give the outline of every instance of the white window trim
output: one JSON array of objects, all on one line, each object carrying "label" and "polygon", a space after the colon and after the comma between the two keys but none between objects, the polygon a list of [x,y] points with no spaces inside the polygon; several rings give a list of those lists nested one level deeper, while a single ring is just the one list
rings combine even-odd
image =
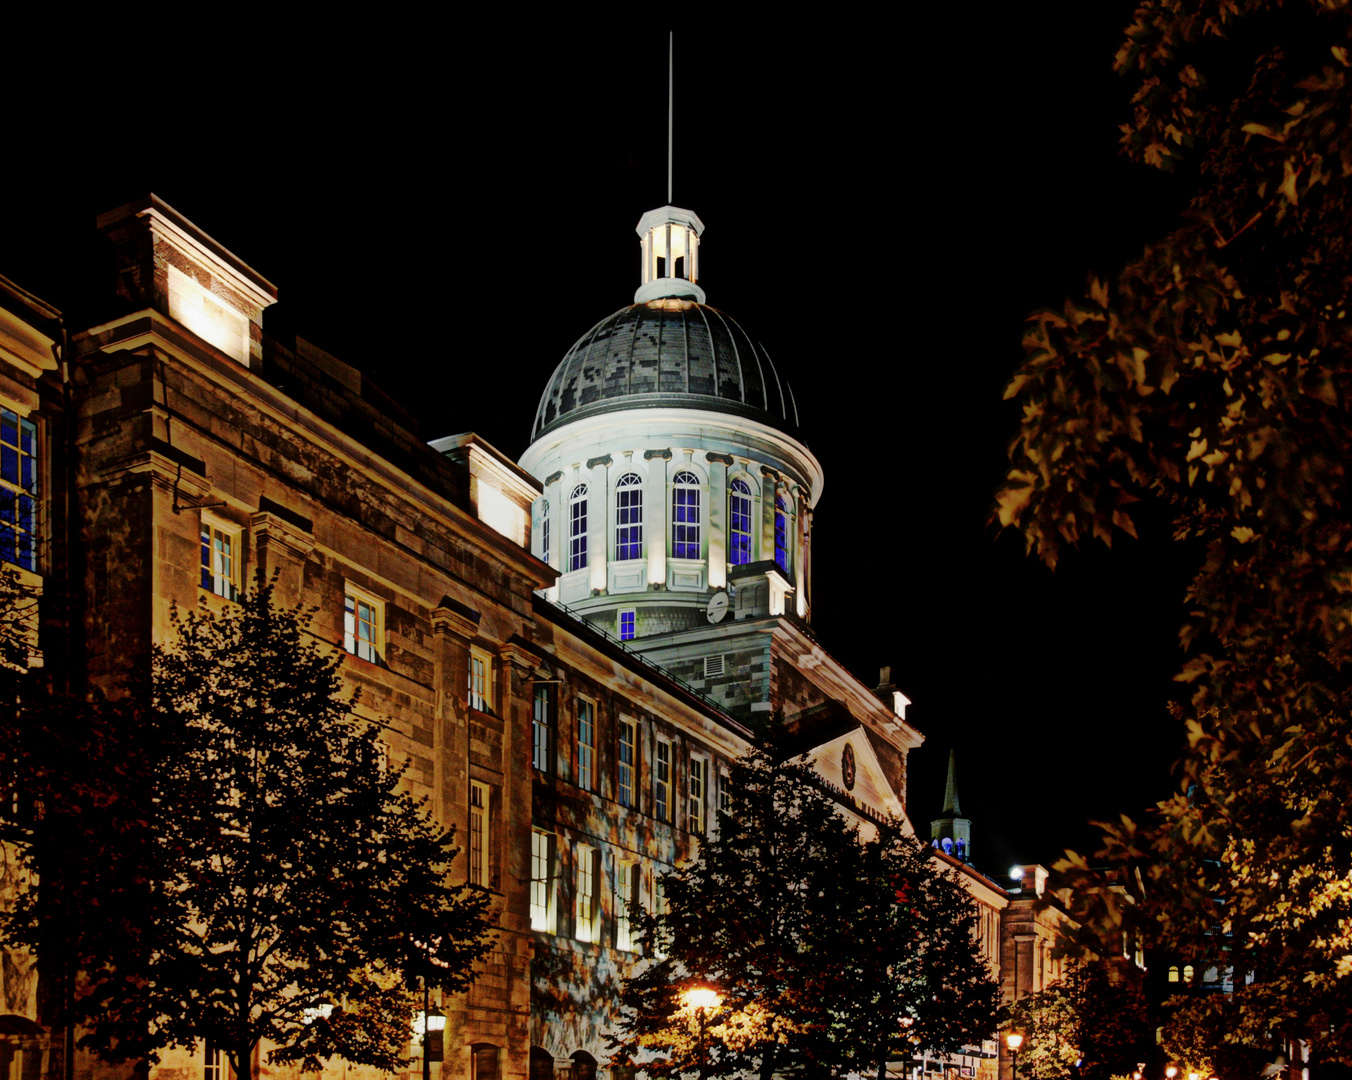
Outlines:
[{"label": "white window trim", "polygon": [[[548,933],[555,933],[555,838],[553,834],[533,828],[530,873],[529,916],[532,929]],[[543,862],[543,876],[537,873],[541,868]]]},{"label": "white window trim", "polygon": [[[488,784],[475,780],[470,780],[470,838],[466,849],[470,864],[468,880],[487,889],[491,884],[490,868],[491,862],[491,790]],[[476,838],[479,846],[478,858],[476,859],[474,850]],[[476,808],[479,812],[478,828],[475,824]],[[475,798],[476,793],[482,800],[476,805]]]},{"label": "white window trim", "polygon": [[629,913],[629,906],[634,894],[634,885],[639,865],[635,860],[623,859],[615,862],[614,914],[615,922],[615,948],[625,951],[634,951],[633,933]]},{"label": "white window trim", "polygon": [[[636,718],[621,716],[617,724],[616,739],[616,801],[628,809],[638,809],[640,801],[639,797],[640,765],[640,726]],[[624,764],[621,755],[621,748],[626,728],[633,734],[630,743],[633,759],[629,764],[630,775],[629,790],[629,803],[625,804],[621,798],[621,769]]]},{"label": "white window trim", "polygon": [[[699,835],[708,835],[709,815],[709,783],[712,770],[712,762],[707,754],[692,751],[689,755],[690,770],[687,776],[687,826],[688,830]],[[693,791],[696,772],[695,765],[698,764],[701,790],[697,801]]]},{"label": "white window trim", "polygon": [[[612,522],[611,548],[615,562],[636,562],[647,561],[646,478],[636,469],[629,467],[616,480],[612,488],[611,508]],[[636,511],[638,520],[622,526],[619,520],[620,508],[619,504],[621,491],[637,492],[637,502],[628,509]],[[640,553],[622,558],[620,552],[620,528],[638,529],[637,545]],[[633,475],[638,483],[621,486],[620,482]]]},{"label": "white window trim", "polygon": [[[385,601],[348,580],[345,585],[344,624],[344,649],[351,655],[370,663],[383,664],[386,650],[385,627]],[[359,652],[355,626],[356,620],[353,613],[353,626],[349,629],[346,603],[349,598],[355,601],[365,603],[372,611],[374,618],[373,640],[372,647],[374,651],[375,659],[362,656]]]},{"label": "white window trim", "polygon": [[[199,572],[199,587],[213,594],[232,601],[237,600],[242,590],[243,527],[204,508],[200,513],[201,531],[208,533],[211,542],[210,553],[210,568],[214,584],[209,588],[201,584]],[[215,546],[216,532],[231,540],[231,566],[229,575],[218,574]]]},{"label": "white window trim", "polygon": [[[574,709],[575,731],[575,765],[577,786],[584,791],[593,792],[597,790],[597,772],[598,750],[597,742],[598,712],[596,700],[584,695],[578,695],[575,699]],[[585,745],[582,740],[583,718],[584,708],[589,717],[590,742]],[[584,778],[584,749],[586,753],[586,774]]]},{"label": "white window trim", "polygon": [[[669,486],[668,525],[668,549],[670,558],[678,562],[698,563],[705,557],[708,539],[708,487],[706,479],[699,471],[687,464],[672,471],[672,480]],[[695,505],[699,519],[693,524],[697,537],[695,555],[677,555],[677,530],[680,525],[676,519],[676,494],[678,490],[695,491],[697,499]],[[677,483],[676,477],[687,473],[697,480],[696,484]]]},{"label": "white window trim", "polygon": [[[630,607],[619,609],[616,614],[616,636],[621,641],[633,640],[636,635],[637,624],[636,615],[636,608]],[[625,638],[623,632],[623,622],[626,615],[630,616],[633,620],[635,633],[633,637],[629,638]]]},{"label": "white window trim", "polygon": [[[670,739],[660,736],[655,736],[652,777],[653,781],[653,813],[657,820],[675,824],[675,798],[676,792],[673,745]],[[663,761],[662,747],[665,747],[665,755],[667,770],[665,801],[659,797],[659,784],[663,782],[658,774]]]},{"label": "white window trim", "polygon": [[[756,561],[759,546],[758,507],[759,487],[750,475],[745,473],[739,473],[728,477],[727,486],[727,559],[729,566],[740,565],[748,565]],[[745,564],[734,564],[733,559],[733,524],[732,501],[734,497],[746,499],[748,503],[747,538],[748,536],[748,557]],[[749,488],[749,492],[735,492],[732,484],[740,481]]]},{"label": "white window trim", "polygon": [[[478,711],[488,713],[492,712],[494,703],[494,656],[485,649],[476,645],[470,645],[468,663],[468,683],[467,690],[469,707]],[[482,664],[483,678],[481,691],[475,689],[475,663],[476,659]]]},{"label": "white window trim", "polygon": [[585,842],[575,846],[574,889],[574,937],[580,941],[591,943],[597,941],[599,922],[599,851]]}]

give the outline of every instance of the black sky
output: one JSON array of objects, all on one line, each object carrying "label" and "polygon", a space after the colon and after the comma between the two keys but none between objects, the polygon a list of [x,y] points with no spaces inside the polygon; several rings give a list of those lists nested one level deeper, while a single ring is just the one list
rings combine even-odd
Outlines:
[{"label": "black sky", "polygon": [[[806,438],[826,469],[825,493],[816,513],[814,625],[824,646],[870,682],[889,663],[928,744],[911,758],[910,812],[922,833],[938,810],[949,747],[958,747],[962,808],[974,821],[976,861],[991,873],[1086,843],[1086,819],[1134,812],[1167,793],[1179,730],[1166,713],[1188,559],[1156,527],[1139,542],[1071,554],[1054,575],[1025,559],[1015,537],[996,539],[986,520],[1018,416],[1000,397],[1018,357],[1023,316],[1081,287],[1088,272],[1111,273],[1171,223],[1182,194],[1115,152],[1129,92],[1110,64],[1132,4],[1034,1],[989,14],[959,4],[859,23],[728,26],[707,15],[677,28],[675,200],[705,220],[701,278],[710,298],[762,341],[796,390]],[[413,412],[426,439],[472,428],[514,457],[524,449],[538,395],[559,358],[595,322],[628,302],[637,283],[637,218],[666,199],[666,28],[442,23],[262,28],[252,38],[142,29],[91,38],[57,65],[36,54],[8,78],[22,90],[10,160],[0,172],[0,271],[79,317],[85,294],[77,285],[104,270],[94,213],[152,189],[281,287],[268,325],[296,331],[365,371]]]}]

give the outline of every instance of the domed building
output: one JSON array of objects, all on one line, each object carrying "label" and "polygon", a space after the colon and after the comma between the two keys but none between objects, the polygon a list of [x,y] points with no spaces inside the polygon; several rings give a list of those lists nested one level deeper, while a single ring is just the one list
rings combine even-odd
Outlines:
[{"label": "domed building", "polygon": [[768,667],[733,673],[727,645],[748,635],[751,622],[786,615],[810,621],[810,518],[823,489],[822,469],[801,435],[795,393],[764,347],[733,317],[708,304],[697,274],[703,222],[693,212],[667,205],[644,215],[638,225],[642,279],[631,303],[596,323],[568,350],[548,381],[535,414],[531,444],[519,463],[544,483],[544,495],[534,507],[533,551],[561,573],[550,599],[694,683],[738,716],[770,705]]}]

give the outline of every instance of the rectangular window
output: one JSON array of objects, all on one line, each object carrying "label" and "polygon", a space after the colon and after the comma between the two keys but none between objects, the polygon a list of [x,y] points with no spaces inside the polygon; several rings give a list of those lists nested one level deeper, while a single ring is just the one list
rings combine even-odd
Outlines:
[{"label": "rectangular window", "polygon": [[628,641],[634,639],[636,635],[636,611],[632,609],[626,609],[618,612],[618,625],[619,637],[621,641]]},{"label": "rectangular window", "polygon": [[534,689],[533,698],[532,726],[533,744],[533,767],[544,772],[549,772],[553,722],[553,686],[537,684]]},{"label": "rectangular window", "polygon": [[531,929],[552,933],[553,867],[554,835],[538,830],[532,830],[530,910]]},{"label": "rectangular window", "polygon": [[480,1046],[472,1048],[472,1075],[471,1080],[501,1080],[500,1061],[500,1053],[499,1048],[490,1046]]},{"label": "rectangular window", "polygon": [[705,831],[705,793],[708,764],[705,759],[692,756],[689,763],[688,792],[688,830],[702,835]]},{"label": "rectangular window", "polygon": [[221,1049],[210,1041],[206,1041],[204,1047],[203,1080],[226,1080],[226,1073],[224,1059]]},{"label": "rectangular window", "polygon": [[622,718],[619,722],[617,785],[617,797],[620,805],[631,808],[636,807],[637,751],[637,725],[635,721]]},{"label": "rectangular window", "polygon": [[468,699],[470,707],[476,710],[486,712],[492,709],[492,660],[488,653],[476,646],[471,646],[469,661]]},{"label": "rectangular window", "polygon": [[576,852],[575,931],[575,937],[581,941],[591,942],[596,940],[597,890],[597,851],[588,845],[578,844]]},{"label": "rectangular window", "polygon": [[345,600],[344,646],[347,652],[361,659],[377,664],[381,663],[383,651],[383,603],[370,595],[359,591],[348,584]]},{"label": "rectangular window", "polygon": [[543,514],[541,527],[542,547],[541,558],[546,564],[550,564],[550,551],[551,529],[549,513],[549,503],[547,499],[543,501]]},{"label": "rectangular window", "polygon": [[489,888],[490,791],[486,783],[470,780],[470,805],[469,882],[474,884]]},{"label": "rectangular window", "polygon": [[631,862],[617,862],[616,868],[614,906],[615,914],[616,935],[615,948],[627,951],[633,951],[632,931],[629,912],[633,897],[633,888],[635,864]]},{"label": "rectangular window", "polygon": [[654,813],[658,820],[666,822],[671,820],[672,804],[671,744],[667,739],[658,738],[656,742],[653,776],[654,788]]},{"label": "rectangular window", "polygon": [[231,601],[238,600],[240,577],[241,549],[240,541],[241,530],[204,512],[201,517],[200,538],[200,587]]},{"label": "rectangular window", "polygon": [[11,410],[0,408],[0,562],[14,564],[31,571],[37,570],[36,550],[38,494],[37,465],[37,433],[35,424]]},{"label": "rectangular window", "polygon": [[720,813],[731,814],[730,776],[726,773],[720,770],[717,777],[717,808]]},{"label": "rectangular window", "polygon": [[590,792],[593,788],[593,773],[595,742],[595,708],[592,702],[579,698],[577,702],[577,784],[581,788]]}]

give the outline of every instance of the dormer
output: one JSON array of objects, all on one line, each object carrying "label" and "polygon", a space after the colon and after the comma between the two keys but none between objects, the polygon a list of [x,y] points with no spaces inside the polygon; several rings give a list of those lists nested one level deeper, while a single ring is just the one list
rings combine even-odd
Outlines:
[{"label": "dormer", "polygon": [[153,308],[246,368],[261,367],[262,312],[277,300],[276,286],[153,194],[98,216],[97,225],[114,244],[117,274],[117,293],[136,309]]}]

